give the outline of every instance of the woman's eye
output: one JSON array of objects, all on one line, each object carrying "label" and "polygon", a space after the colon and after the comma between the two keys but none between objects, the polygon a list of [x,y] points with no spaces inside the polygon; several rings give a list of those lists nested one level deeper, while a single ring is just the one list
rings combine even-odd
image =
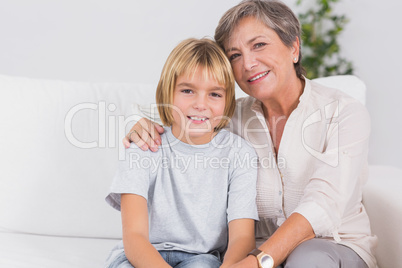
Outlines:
[{"label": "woman's eye", "polygon": [[264,46],[267,44],[265,43],[261,42],[263,43],[258,43],[254,45],[255,48],[259,48]]},{"label": "woman's eye", "polygon": [[181,90],[182,94],[183,93],[189,94],[192,93],[192,90],[188,89]]},{"label": "woman's eye", "polygon": [[229,56],[229,61],[231,61],[235,59],[241,55],[239,54],[233,54]]}]

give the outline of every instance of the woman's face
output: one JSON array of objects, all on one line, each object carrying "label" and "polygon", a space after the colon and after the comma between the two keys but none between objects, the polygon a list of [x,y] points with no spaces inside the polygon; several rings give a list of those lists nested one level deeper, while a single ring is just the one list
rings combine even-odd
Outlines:
[{"label": "woman's face", "polygon": [[294,66],[294,58],[297,58],[299,53],[299,45],[297,40],[292,47],[285,46],[275,31],[274,31],[253,17],[244,17],[235,28],[231,36],[225,45],[225,51],[231,63],[234,73],[236,81],[243,91],[261,101],[277,97],[284,90],[286,91],[297,78]]}]

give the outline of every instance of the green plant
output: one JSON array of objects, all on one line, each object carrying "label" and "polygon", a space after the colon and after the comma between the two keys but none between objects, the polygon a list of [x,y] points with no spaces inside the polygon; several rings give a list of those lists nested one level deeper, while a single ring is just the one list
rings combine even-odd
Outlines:
[{"label": "green plant", "polygon": [[[298,14],[301,23],[302,31],[302,55],[303,53],[302,63],[307,72],[307,78],[311,79],[319,77],[334,75],[349,74],[353,74],[353,67],[352,63],[340,55],[340,48],[337,39],[349,20],[343,15],[334,15],[332,7],[338,0],[315,0],[315,5],[302,13]],[[297,5],[301,5],[304,0],[297,0]]]}]

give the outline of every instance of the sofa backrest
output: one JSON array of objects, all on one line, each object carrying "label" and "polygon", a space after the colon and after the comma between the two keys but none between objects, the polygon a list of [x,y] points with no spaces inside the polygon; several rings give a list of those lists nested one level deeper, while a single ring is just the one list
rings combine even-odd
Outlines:
[{"label": "sofa backrest", "polygon": [[129,128],[124,129],[125,122],[119,124],[119,119],[124,121],[126,112],[131,111],[130,104],[136,102],[150,103],[155,98],[150,94],[154,89],[152,85],[106,84],[97,84],[31,79],[6,76],[0,76],[0,120],[1,124],[0,143],[0,230],[51,235],[116,238],[121,237],[120,214],[107,205],[104,199],[117,165],[119,147],[124,152],[118,134],[124,135]]},{"label": "sofa backrest", "polygon": [[[126,84],[118,83],[101,84],[33,79],[0,75],[0,120],[1,124],[0,143],[0,231],[5,231],[64,236],[116,238],[121,238],[120,214],[105,203],[104,199],[116,169],[119,156],[124,150],[120,140],[138,118],[133,113],[136,107],[147,107],[154,101],[155,85]],[[316,80],[327,86],[336,87],[358,98],[364,103],[365,86],[356,76],[338,76]],[[237,88],[237,97],[246,95]]]}]

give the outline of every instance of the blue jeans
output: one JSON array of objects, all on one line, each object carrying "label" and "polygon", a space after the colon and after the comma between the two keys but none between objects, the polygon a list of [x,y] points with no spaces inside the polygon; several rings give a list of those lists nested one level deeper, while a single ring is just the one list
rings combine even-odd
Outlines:
[{"label": "blue jeans", "polygon": [[[198,254],[190,253],[179,251],[159,251],[164,260],[171,266],[175,268],[219,268],[221,264],[219,253],[213,254]],[[119,254],[109,266],[108,268],[135,268],[128,260],[123,252]]]}]

